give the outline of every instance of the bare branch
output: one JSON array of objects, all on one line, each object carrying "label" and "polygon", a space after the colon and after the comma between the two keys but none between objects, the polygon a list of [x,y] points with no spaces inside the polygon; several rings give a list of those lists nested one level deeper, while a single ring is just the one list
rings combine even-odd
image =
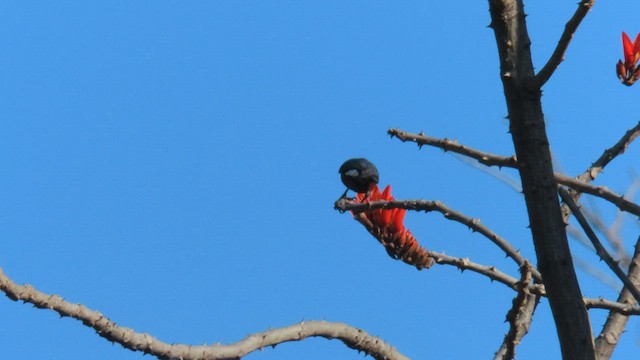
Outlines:
[{"label": "bare branch", "polygon": [[500,348],[496,354],[493,360],[510,360],[515,358],[515,347],[519,344],[521,340],[528,332],[532,317],[539,300],[539,296],[532,294],[528,291],[528,286],[531,281],[531,264],[527,263],[520,268],[521,274],[521,278],[518,284],[518,295],[514,298],[512,307],[507,314],[506,321],[510,323],[510,328]]},{"label": "bare branch", "polygon": [[[432,251],[428,251],[429,255],[435,260],[436,264],[443,264],[452,265],[458,267],[461,271],[468,270],[478,273],[485,276],[494,281],[499,282],[515,290],[518,289],[519,280],[499,270],[494,266],[488,266],[479,264],[471,261],[467,258],[459,258]],[[546,293],[543,285],[537,284],[528,284],[528,291],[535,294],[541,295],[545,295]]]},{"label": "bare branch", "polygon": [[603,154],[581,175],[577,177],[580,181],[589,182],[595,179],[610,162],[618,156],[624,153],[628,147],[640,134],[640,121],[637,125],[627,131],[615,145],[605,150]]},{"label": "bare branch", "polygon": [[[531,323],[533,319],[533,315],[536,308],[539,302],[540,295],[534,294],[528,294],[525,300],[525,304],[521,310],[518,314],[517,329],[517,337],[513,340],[517,343],[519,343],[523,337],[527,334]],[[505,360],[509,358],[506,357],[508,349],[508,345],[505,340],[495,355],[493,360]]]},{"label": "bare branch", "polygon": [[640,206],[626,199],[622,196],[615,193],[603,186],[594,186],[590,184],[562,174],[555,174],[556,181],[563,185],[568,186],[577,191],[590,194],[604,199],[612,203],[622,210],[633,214],[640,217]]},{"label": "bare branch", "polygon": [[267,347],[290,341],[297,341],[310,337],[323,337],[329,339],[338,339],[351,348],[365,353],[379,360],[407,360],[409,359],[378,337],[372,336],[361,330],[342,323],[333,323],[322,321],[311,321],[254,334],[236,343],[228,345],[195,346],[180,344],[171,344],[165,343],[146,333],[136,333],[132,329],[119,326],[100,313],[92,310],[82,305],[69,303],[57,295],[49,295],[38,291],[29,285],[18,285],[8,278],[0,268],[0,289],[11,299],[15,301],[19,300],[30,303],[39,308],[55,310],[62,317],[68,316],[83,322],[84,325],[91,327],[102,337],[110,341],[115,342],[132,351],[139,351],[163,359],[203,360],[224,359],[238,359],[254,351]]},{"label": "bare branch", "polygon": [[626,304],[604,299],[600,298],[596,299],[590,298],[585,298],[584,300],[585,306],[589,309],[603,309],[608,310],[625,315],[640,315],[640,306],[636,305]]},{"label": "bare branch", "polygon": [[[490,240],[501,249],[520,266],[524,265],[526,260],[508,241],[501,237],[484,225],[480,223],[480,220],[469,217],[448,207],[439,201],[416,200],[377,201],[366,203],[359,203],[351,202],[346,199],[340,199],[335,204],[335,208],[341,211],[348,211],[361,212],[376,209],[386,209],[401,208],[409,210],[430,212],[431,211],[436,211],[442,214],[448,219],[458,222],[467,226],[473,231],[481,234]],[[542,278],[539,272],[534,268],[532,272],[534,279],[539,282],[542,282]]]},{"label": "bare branch", "polygon": [[496,155],[471,148],[448,139],[440,139],[427,136],[422,133],[418,134],[406,132],[399,129],[389,129],[388,134],[392,137],[396,137],[403,142],[410,141],[417,143],[420,149],[423,145],[427,145],[440,148],[445,151],[451,151],[472,158],[485,165],[490,166],[517,168],[517,160],[515,155],[508,157]]},{"label": "bare branch", "polygon": [[[596,353],[599,360],[605,360],[610,358],[617,344],[619,339],[626,327],[629,318],[624,314],[611,312],[608,317],[602,330],[596,339]],[[629,268],[628,276],[635,286],[640,286],[640,242],[637,242],[635,248]],[[619,296],[618,303],[632,305],[634,301],[633,296],[629,290],[625,288]]]},{"label": "bare branch", "polygon": [[612,270],[624,284],[626,289],[628,289],[636,300],[640,302],[640,292],[619,266],[617,262],[610,256],[595,234],[587,221],[582,214],[578,206],[566,189],[559,187],[558,190],[561,197],[571,210],[588,237],[592,242],[596,250],[596,252]]},{"label": "bare branch", "polygon": [[572,17],[565,26],[565,29],[558,43],[556,48],[548,61],[536,76],[537,87],[542,87],[547,82],[559,65],[564,60],[564,56],[571,40],[581,22],[594,4],[596,0],[583,0],[578,4],[578,8]]},{"label": "bare branch", "polygon": [[[468,259],[455,257],[432,251],[428,251],[429,255],[436,261],[436,264],[444,264],[456,266],[462,271],[469,270],[485,276],[492,280],[499,282],[517,291],[518,279],[502,272],[493,266],[489,266],[483,265],[473,262]],[[599,309],[603,309],[621,313],[627,315],[640,315],[640,306],[635,306],[604,299],[600,298],[583,298],[583,302],[587,308]],[[532,294],[546,296],[546,291],[543,285],[539,284],[529,284],[528,289]]]},{"label": "bare branch", "polygon": [[[614,146],[605,150],[601,156],[584,172],[576,178],[579,180],[585,182],[590,182],[596,179],[596,178],[610,162],[618,156],[624,153],[628,147],[640,134],[640,122],[626,132],[625,133]],[[563,204],[561,209],[564,222],[567,223],[570,216],[570,211],[567,205]],[[573,190],[568,191],[577,202],[581,194]]]},{"label": "bare branch", "polygon": [[[393,136],[397,137],[403,141],[412,141],[418,143],[419,146],[426,145],[437,147],[447,151],[451,151],[474,159],[487,166],[496,166],[503,167],[518,168],[518,163],[514,156],[510,157],[500,156],[468,147],[457,143],[453,143],[447,139],[440,139],[428,137],[423,134],[416,134],[410,133],[397,129],[391,129],[387,132]],[[612,203],[622,210],[640,216],[640,206],[615,193],[603,186],[593,186],[581,179],[584,174],[577,179],[563,174],[554,173],[554,177],[557,182],[570,187],[579,192],[584,192],[604,199]],[[607,150],[603,156],[599,160],[600,164],[595,167],[590,168],[592,172],[602,168],[608,161],[604,163],[605,159],[611,159],[625,149],[627,144],[640,134],[640,123],[636,131],[629,130],[625,136],[626,141],[618,144],[611,149]]]}]

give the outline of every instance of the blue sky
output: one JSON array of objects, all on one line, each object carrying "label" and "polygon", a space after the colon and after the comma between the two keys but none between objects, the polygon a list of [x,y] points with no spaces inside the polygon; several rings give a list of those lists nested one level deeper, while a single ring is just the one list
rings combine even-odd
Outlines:
[{"label": "blue sky", "polygon": [[[534,259],[522,196],[499,180],[441,151],[402,143],[385,135],[389,127],[455,139],[467,145],[507,156],[513,153],[498,69],[498,58],[486,2],[256,1],[160,1],[44,2],[22,1],[1,4],[0,139],[0,266],[12,279],[100,311],[113,321],[168,342],[195,344],[238,341],[248,334],[311,319],[345,322],[385,339],[410,358],[490,358],[508,329],[504,319],[514,293],[484,277],[443,265],[422,272],[392,259],[350,215],[333,211],[333,203],[344,190],[336,169],[349,157],[367,157],[378,165],[382,185],[392,184],[394,197],[437,200],[480,220]],[[544,89],[543,104],[555,160],[567,174],[577,175],[639,120],[636,105],[640,89],[619,84],[614,65],[622,55],[620,32],[640,33],[636,17],[640,4],[599,2],[580,28],[560,68]],[[6,358],[139,359],[143,356],[110,344],[76,321],[4,299],[0,303],[3,325],[0,331]],[[491,242],[438,214],[408,213],[405,224],[425,247],[516,273],[516,268]],[[544,66],[576,4],[529,0],[527,12],[536,68]],[[335,341],[312,339],[250,354],[246,359],[357,359],[363,356]],[[528,336],[518,348],[519,358],[559,358],[559,349],[547,302],[542,300]],[[640,147],[635,143],[595,182],[622,193],[630,186]],[[633,319],[613,358],[624,359],[638,353],[639,323]],[[578,273],[585,296],[615,298],[615,292],[579,269]],[[604,265],[589,251],[573,242],[574,255],[605,271]],[[637,221],[627,217],[623,234],[630,250],[638,234]],[[593,330],[598,333],[607,313],[591,310]],[[598,203],[603,217],[610,222],[617,214],[609,204]]]}]

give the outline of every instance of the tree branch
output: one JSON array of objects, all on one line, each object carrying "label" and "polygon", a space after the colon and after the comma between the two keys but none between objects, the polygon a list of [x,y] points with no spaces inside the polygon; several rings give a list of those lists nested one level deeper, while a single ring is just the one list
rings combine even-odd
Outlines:
[{"label": "tree branch", "polygon": [[603,309],[608,310],[625,315],[640,315],[640,306],[636,305],[635,306],[627,303],[626,304],[600,298],[596,299],[590,298],[585,298],[584,301],[585,306],[589,309]]},{"label": "tree branch", "polygon": [[531,294],[528,290],[528,286],[531,281],[531,264],[527,263],[520,268],[521,274],[521,278],[518,284],[518,295],[514,298],[512,307],[507,314],[506,321],[510,323],[510,328],[500,348],[495,355],[494,360],[510,360],[515,358],[515,347],[519,344],[521,340],[528,332],[532,317],[539,300],[539,296],[535,294]]},{"label": "tree branch", "polygon": [[595,179],[600,172],[614,159],[625,152],[628,147],[640,134],[640,122],[632,128],[626,131],[624,135],[610,148],[606,149],[603,153],[584,173],[577,177],[580,181],[589,182]]},{"label": "tree branch", "polygon": [[[446,151],[451,151],[474,159],[487,166],[494,166],[514,168],[518,168],[517,160],[515,156],[507,157],[484,152],[446,139],[439,139],[426,136],[423,134],[415,134],[396,129],[391,129],[387,132],[392,136],[397,136],[402,142],[409,141],[415,142],[420,146],[427,145],[440,148]],[[603,186],[594,186],[589,184],[583,180],[584,174],[576,179],[560,173],[554,173],[554,177],[557,182],[570,187],[576,190],[576,192],[584,192],[599,197],[612,203],[622,210],[640,217],[640,206],[615,193]],[[632,129],[624,136],[628,140],[620,144],[616,144],[615,151],[608,149],[599,161],[603,158],[610,160],[617,155],[636,137],[640,134],[640,123],[637,130]],[[600,171],[605,164],[600,163],[587,172],[589,174]],[[594,179],[596,175],[591,175]]]},{"label": "tree branch", "polygon": [[[436,264],[443,264],[457,266],[461,271],[468,270],[486,276],[491,280],[496,281],[505,285],[512,289],[517,290],[519,280],[516,278],[502,272],[493,266],[482,265],[474,262],[466,258],[459,258],[432,251],[428,251],[429,255],[435,260]],[[603,309],[627,315],[640,315],[640,306],[621,303],[601,298],[583,298],[583,302],[586,308],[591,309]],[[546,296],[546,291],[543,285],[539,284],[528,284],[528,291],[535,295]]]},{"label": "tree branch", "polygon": [[[625,329],[629,319],[627,315],[617,312],[612,311],[609,315],[604,325],[602,330],[595,341],[597,355],[599,360],[605,360],[610,358],[621,336]],[[640,286],[640,240],[636,243],[635,250],[629,267],[628,276],[632,283],[636,286]],[[617,301],[619,303],[633,305],[634,301],[633,295],[629,289],[625,288],[620,294]]]},{"label": "tree branch", "polygon": [[555,176],[556,180],[561,184],[570,187],[579,192],[587,193],[601,198],[610,202],[617,206],[621,210],[626,211],[640,217],[640,206],[628,200],[624,199],[624,197],[615,193],[603,186],[595,186],[571,177],[561,174],[556,173]]},{"label": "tree branch", "polygon": [[558,190],[561,197],[571,210],[587,236],[591,240],[598,255],[612,270],[630,292],[637,301],[640,302],[640,292],[633,283],[626,275],[619,266],[617,262],[610,256],[598,238],[581,212],[579,207],[565,188],[559,187]]},{"label": "tree branch", "polygon": [[595,0],[584,0],[579,3],[576,11],[572,17],[565,26],[565,29],[555,49],[550,58],[539,73],[536,76],[536,82],[538,87],[542,87],[547,82],[559,65],[564,60],[564,56],[576,30],[595,2]]},{"label": "tree branch", "polygon": [[398,129],[393,128],[388,130],[388,134],[393,138],[395,136],[403,142],[410,141],[415,142],[420,149],[423,145],[427,145],[440,148],[445,151],[451,151],[472,158],[485,165],[490,166],[517,168],[517,160],[515,155],[508,157],[496,155],[465,146],[457,142],[445,138],[441,139],[427,136],[423,133],[417,134],[411,133]]},{"label": "tree branch", "polygon": [[[486,226],[480,223],[480,220],[472,218],[450,208],[438,201],[416,200],[373,201],[375,202],[361,203],[351,202],[344,198],[339,200],[334,204],[335,208],[341,211],[349,211],[360,212],[377,209],[387,209],[400,208],[409,210],[430,212],[431,211],[436,211],[444,215],[447,219],[458,222],[467,226],[473,231],[481,234],[490,240],[502,250],[520,266],[523,266],[527,261],[508,241],[498,235]],[[542,278],[537,269],[533,268],[532,273],[535,280],[542,283]]]},{"label": "tree branch", "polygon": [[238,359],[254,351],[267,347],[290,341],[297,341],[310,337],[322,337],[328,339],[338,339],[351,348],[365,353],[379,360],[407,360],[409,359],[378,337],[372,336],[361,330],[342,323],[332,323],[324,321],[311,321],[254,334],[238,342],[228,345],[195,346],[179,344],[171,344],[165,343],[146,333],[136,333],[132,329],[119,326],[100,313],[92,310],[82,305],[69,303],[57,295],[49,295],[38,291],[30,285],[18,285],[8,278],[0,268],[0,289],[11,299],[15,301],[19,300],[33,304],[37,308],[54,310],[62,317],[68,316],[81,321],[85,325],[91,327],[102,337],[110,341],[115,342],[132,351],[141,351],[161,359],[203,360],[224,359]]},{"label": "tree branch", "polygon": [[[438,264],[452,265],[458,267],[461,271],[468,270],[487,277],[491,280],[501,283],[515,290],[518,289],[519,280],[499,270],[494,266],[481,265],[472,261],[467,258],[460,258],[432,251],[427,251],[428,255]],[[587,308],[593,308],[604,309],[629,315],[640,314],[640,306],[633,306],[603,299],[584,298],[583,301]],[[528,291],[536,295],[546,296],[546,291],[544,285],[540,284],[528,284]],[[374,208],[390,208],[396,205],[399,207],[403,201],[397,201],[391,202],[380,201],[369,203]],[[351,209],[351,205],[355,205],[355,203],[347,202],[349,206],[343,202],[338,201],[335,206],[339,209],[344,206],[344,211],[350,210],[357,211],[367,211],[360,206]],[[406,207],[408,210],[413,208]],[[367,204],[358,204],[362,206]],[[405,201],[408,202],[416,202],[414,201]]]},{"label": "tree branch", "polygon": [[[616,144],[610,148],[606,149],[600,157],[588,168],[582,174],[577,177],[578,180],[585,182],[590,182],[596,179],[596,178],[610,162],[618,156],[625,152],[628,147],[640,134],[640,122],[631,129],[627,130],[625,134],[620,138]],[[563,204],[561,209],[564,222],[567,223],[570,216],[570,211],[567,205]],[[581,195],[578,191],[569,190],[570,193],[575,201],[577,201]]]},{"label": "tree branch", "polygon": [[541,90],[537,83],[534,73],[523,0],[489,0],[489,10],[500,62],[500,71],[510,123],[509,131],[512,137],[518,162],[518,169],[528,213],[533,241],[537,257],[537,266],[543,277],[555,323],[564,360],[582,360],[595,359],[594,346],[589,318],[575,272],[565,230],[557,194],[557,185],[554,177],[551,157],[541,101]]},{"label": "tree branch", "polygon": [[[461,271],[468,270],[478,273],[487,277],[493,281],[499,282],[515,290],[518,289],[519,280],[501,271],[494,266],[482,265],[469,260],[468,258],[459,258],[432,251],[428,251],[429,255],[435,260],[436,264],[442,264],[457,266]],[[528,284],[528,291],[538,295],[545,295],[546,293],[542,284]]]}]

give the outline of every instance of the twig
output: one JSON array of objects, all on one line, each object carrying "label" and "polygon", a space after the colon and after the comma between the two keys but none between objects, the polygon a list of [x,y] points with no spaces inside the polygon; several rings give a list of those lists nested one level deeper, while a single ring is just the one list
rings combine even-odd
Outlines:
[{"label": "twig", "polygon": [[640,121],[636,126],[626,131],[626,132],[615,145],[610,148],[606,149],[603,153],[587,170],[577,177],[580,181],[589,182],[595,179],[610,162],[618,156],[624,153],[628,147],[640,134]]},{"label": "twig", "polygon": [[581,22],[594,4],[596,0],[583,0],[578,4],[578,8],[572,17],[567,23],[555,50],[548,61],[541,70],[535,77],[537,87],[542,87],[547,82],[559,65],[564,60],[564,56],[571,40]]},{"label": "twig", "polygon": [[[611,312],[608,317],[602,330],[595,341],[596,348],[596,352],[598,359],[603,360],[610,358],[617,344],[620,337],[624,331],[629,319],[627,315],[615,312]],[[635,285],[640,285],[640,242],[637,242],[635,248],[629,268],[628,276]],[[618,303],[633,305],[634,299],[629,290],[625,288],[620,294],[618,298]]]},{"label": "twig", "polygon": [[521,278],[518,287],[518,295],[514,298],[512,307],[507,314],[506,320],[510,325],[509,331],[505,336],[504,340],[500,348],[495,355],[494,360],[510,360],[515,358],[515,347],[519,344],[521,340],[528,332],[534,311],[539,300],[539,296],[532,294],[528,291],[528,286],[531,280],[531,264],[527,263],[520,268],[521,274]]},{"label": "twig", "polygon": [[515,155],[508,157],[496,155],[465,146],[457,142],[445,138],[443,139],[435,138],[427,136],[422,133],[418,134],[406,132],[402,130],[393,128],[388,130],[388,134],[392,137],[396,137],[403,142],[410,141],[417,143],[420,149],[423,145],[427,145],[440,148],[445,151],[450,151],[470,157],[487,166],[492,166],[516,168],[517,166],[517,161]]},{"label": "twig", "polygon": [[[636,126],[626,131],[624,135],[610,148],[606,149],[600,157],[588,168],[582,174],[577,177],[577,179],[585,182],[590,182],[594,180],[613,159],[625,152],[628,147],[640,134],[640,121]],[[570,211],[567,205],[563,203],[561,210],[564,221],[567,223],[570,216]],[[577,202],[581,194],[573,190],[568,191]]]},{"label": "twig", "polygon": [[[524,265],[526,260],[508,241],[501,237],[484,225],[480,223],[480,220],[469,217],[459,212],[449,208],[440,201],[416,200],[377,201],[366,203],[359,203],[351,202],[345,199],[340,199],[335,204],[335,208],[341,211],[348,211],[361,212],[376,209],[386,209],[401,208],[409,210],[430,212],[435,211],[442,213],[448,219],[458,222],[467,226],[473,231],[481,234],[490,240],[501,249],[520,266]],[[536,281],[542,282],[542,278],[537,269],[532,269],[532,275]]]},{"label": "twig", "polygon": [[[468,258],[459,258],[432,251],[428,251],[429,255],[435,260],[436,264],[443,264],[452,265],[458,267],[461,271],[468,270],[478,273],[485,276],[494,281],[499,282],[515,290],[518,289],[519,280],[499,270],[494,266],[488,266],[479,264],[469,260]],[[532,293],[544,296],[546,293],[542,284],[528,284],[528,290]]]},{"label": "twig", "polygon": [[603,186],[594,186],[590,184],[562,174],[555,174],[556,181],[563,185],[568,186],[577,191],[590,194],[606,200],[612,203],[622,210],[633,214],[640,217],[640,206],[626,199],[622,196],[615,193]]},{"label": "twig", "polygon": [[608,253],[597,237],[585,218],[582,214],[578,206],[565,188],[559,186],[558,190],[562,199],[569,207],[577,220],[593,244],[596,250],[596,252],[612,270],[630,292],[636,300],[640,302],[640,292],[627,276],[621,269],[618,264]]},{"label": "twig", "polygon": [[132,351],[139,351],[163,359],[202,360],[225,359],[237,359],[251,352],[267,347],[290,341],[297,341],[310,337],[323,337],[329,339],[338,339],[351,348],[365,353],[379,360],[387,359],[406,360],[409,359],[378,337],[372,336],[361,330],[342,323],[332,323],[324,321],[311,321],[254,334],[236,343],[227,345],[196,346],[165,343],[146,333],[136,333],[132,329],[119,326],[100,313],[92,310],[82,305],[69,303],[57,295],[49,295],[38,291],[29,285],[18,285],[9,279],[0,268],[0,289],[10,298],[15,301],[19,300],[30,303],[39,308],[55,310],[63,317],[68,316],[83,322],[84,325],[91,327],[102,337],[110,341],[115,342]]},{"label": "twig", "polygon": [[601,298],[596,299],[590,298],[585,298],[584,300],[585,306],[589,309],[603,309],[613,311],[625,315],[640,315],[640,306],[622,303]]}]

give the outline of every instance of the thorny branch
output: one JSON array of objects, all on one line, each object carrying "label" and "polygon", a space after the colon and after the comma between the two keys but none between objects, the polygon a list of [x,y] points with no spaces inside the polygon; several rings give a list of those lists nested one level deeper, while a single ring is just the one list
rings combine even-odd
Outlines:
[{"label": "thorny branch", "polygon": [[[520,266],[524,265],[526,260],[508,241],[501,237],[484,225],[480,223],[480,220],[469,217],[448,207],[439,201],[413,200],[377,201],[365,203],[359,203],[351,202],[344,198],[339,200],[335,204],[335,208],[341,211],[348,211],[361,212],[376,209],[384,209],[401,208],[409,210],[430,212],[431,211],[437,211],[444,215],[447,219],[458,222],[467,226],[473,231],[481,234],[490,240],[501,249]],[[536,281],[542,282],[542,278],[540,274],[536,269],[532,269],[532,275]]]},{"label": "thorny branch", "polygon": [[628,289],[636,300],[636,301],[640,302],[640,292],[633,283],[622,270],[619,265],[608,253],[583,215],[579,207],[565,188],[559,186],[559,193],[562,199],[569,207],[586,234],[593,244],[596,252],[605,262],[624,284],[626,289]]},{"label": "thorny branch", "polygon": [[568,176],[561,174],[555,174],[555,177],[558,183],[572,188],[577,191],[590,194],[606,200],[617,206],[621,210],[626,211],[637,216],[640,216],[640,206],[626,199],[622,196],[615,193],[603,186],[594,186],[590,184]]},{"label": "thorny branch", "polygon": [[11,299],[15,301],[19,300],[30,303],[39,308],[53,310],[59,313],[61,317],[70,317],[82,321],[84,325],[91,327],[102,337],[110,341],[115,342],[132,351],[139,351],[163,359],[202,360],[225,359],[238,359],[254,351],[270,346],[274,346],[284,342],[301,340],[310,337],[323,337],[327,339],[338,339],[351,348],[365,353],[378,360],[407,360],[409,359],[378,337],[372,336],[361,330],[342,323],[332,323],[324,321],[311,321],[254,334],[236,343],[227,345],[193,346],[189,345],[164,343],[149,334],[136,332],[132,329],[119,326],[100,313],[92,310],[82,305],[69,303],[59,296],[42,293],[29,285],[18,285],[8,278],[0,268],[0,289]]},{"label": "thorny branch", "polygon": [[414,142],[421,148],[425,145],[436,147],[446,151],[451,151],[474,159],[487,166],[495,166],[502,167],[517,168],[517,160],[515,154],[509,157],[497,155],[482,151],[460,144],[454,140],[436,138],[427,136],[423,133],[417,134],[404,131],[400,129],[393,128],[386,131],[392,138],[396,137],[403,142],[409,141]]},{"label": "thorny branch", "polygon": [[[519,280],[499,270],[494,266],[489,266],[476,263],[466,258],[460,258],[432,251],[426,251],[437,264],[454,265],[462,271],[469,270],[485,276],[492,280],[503,284],[515,290],[518,289]],[[605,309],[629,315],[640,315],[640,306],[634,306],[603,299],[598,299],[584,298],[583,300],[587,308]],[[528,291],[532,294],[546,296],[545,290],[543,284],[528,284]],[[404,202],[396,200],[391,202],[379,201],[368,203],[377,208],[387,208],[383,206],[399,205]],[[338,201],[335,206],[340,210],[339,203],[342,207],[343,202]],[[360,211],[349,207],[343,211],[349,210]],[[345,200],[349,204],[355,204],[349,202]],[[368,205],[366,203],[358,205]]]},{"label": "thorny branch", "polygon": [[542,90],[536,84],[526,17],[523,0],[489,0],[490,26],[494,33],[500,62],[500,72],[509,119],[509,129],[518,161],[518,169],[528,216],[531,234],[536,254],[538,268],[543,277],[560,344],[562,356],[567,360],[578,360],[595,359],[593,340],[588,314],[582,302],[582,296],[573,265],[564,225],[561,220],[560,204],[556,196],[557,185],[554,179],[550,152],[541,101]]},{"label": "thorny branch", "polygon": [[[218,359],[236,359],[256,350],[290,341],[296,341],[311,337],[323,337],[329,339],[338,339],[351,348],[364,352],[379,360],[404,360],[409,359],[379,338],[372,336],[361,330],[342,323],[331,323],[323,321],[311,321],[254,334],[234,344],[226,345],[194,346],[183,344],[171,344],[165,343],[146,333],[138,333],[129,328],[119,326],[100,313],[82,305],[69,303],[59,296],[42,293],[29,285],[18,285],[8,278],[0,267],[0,290],[10,299],[32,304],[37,308],[54,310],[62,317],[71,317],[94,329],[100,336],[133,351],[140,351],[162,359],[197,359],[201,360]],[[439,264],[453,265],[463,271],[470,270],[504,284],[516,290],[521,282],[491,266],[480,265],[469,260],[429,251],[429,255]],[[587,308],[607,309],[627,315],[640,315],[640,307],[602,299],[583,299]],[[535,295],[545,295],[544,286],[539,284],[528,284],[527,290]]]},{"label": "thorny branch", "polygon": [[615,145],[610,148],[606,149],[603,153],[584,173],[577,177],[580,181],[589,182],[595,179],[600,172],[614,159],[625,152],[628,147],[640,134],[640,122],[635,126],[628,130]]},{"label": "thorny branch", "polygon": [[514,298],[512,307],[506,315],[506,320],[510,326],[508,333],[506,334],[503,342],[500,348],[495,355],[494,360],[510,360],[515,358],[515,348],[528,331],[539,297],[538,295],[530,293],[528,286],[531,281],[531,264],[528,262],[520,268],[521,276],[520,280],[517,285],[517,296]]},{"label": "thorny branch", "polygon": [[640,315],[640,306],[622,303],[601,298],[596,299],[590,298],[585,298],[584,300],[585,306],[589,309],[601,309],[608,310],[625,315]]},{"label": "thorny branch", "polygon": [[559,65],[564,60],[564,56],[571,40],[581,22],[594,4],[596,0],[583,0],[578,4],[578,8],[572,17],[565,26],[565,29],[553,53],[548,61],[536,76],[535,79],[538,87],[542,87],[547,82]]},{"label": "thorny branch", "polygon": [[[519,167],[515,156],[508,157],[497,155],[475,149],[455,143],[458,146],[450,146],[453,142],[447,139],[440,139],[428,137],[424,135],[410,133],[397,129],[391,129],[387,131],[391,136],[395,136],[403,141],[409,141],[416,142],[419,146],[428,145],[457,153],[474,159],[488,166],[494,166],[514,168]],[[593,186],[584,181],[584,174],[577,178],[572,178],[563,174],[555,173],[554,176],[557,182],[570,187],[574,189],[578,192],[584,192],[604,199],[612,203],[622,210],[640,217],[640,206],[632,202],[602,186]],[[593,179],[610,160],[624,151],[630,142],[640,134],[640,123],[634,129],[630,130],[612,149],[608,149],[602,157],[590,169],[588,172]]]},{"label": "thorny branch", "polygon": [[[459,258],[432,251],[428,251],[429,255],[435,260],[436,264],[443,264],[456,266],[462,271],[469,270],[485,276],[493,281],[497,281],[515,290],[518,289],[519,280],[501,271],[494,266],[481,265],[472,261],[467,258]],[[528,284],[528,291],[538,295],[545,295],[544,285],[538,284]]]},{"label": "thorny branch", "polygon": [[[620,335],[624,330],[629,315],[640,315],[640,307],[624,303],[634,298],[629,291],[625,288],[619,299],[619,303],[603,299],[585,299],[585,307],[593,309],[607,309],[612,312],[602,332],[597,338],[596,343],[599,358],[609,358],[615,346]],[[486,166],[517,167],[517,160],[515,156],[501,156],[476,150],[447,139],[440,139],[426,136],[422,133],[418,134],[409,133],[398,129],[390,129],[388,132],[391,137],[397,136],[402,142],[411,141],[416,142],[419,146],[428,145],[440,148],[446,151],[451,151],[476,160]],[[573,198],[577,200],[581,194],[580,190],[589,190],[591,194],[600,195],[606,188],[590,186],[586,186],[587,182],[593,181],[613,159],[625,152],[628,147],[640,134],[640,122],[632,128],[626,131],[624,135],[611,147],[605,150],[601,156],[583,173],[574,180],[562,175],[558,180],[564,180],[566,185],[580,187],[576,190],[569,190]],[[626,209],[637,210],[637,205],[627,201],[620,196],[609,192],[607,195],[610,200],[615,200],[616,204]],[[566,222],[571,213],[567,204],[563,204],[562,212]],[[496,355],[497,360],[504,356],[505,347],[503,346]],[[636,269],[636,277],[640,277],[640,265]],[[632,275],[631,268],[629,277],[633,280],[638,280]],[[639,261],[636,255],[633,261]]]},{"label": "thorny branch", "polygon": [[[596,339],[595,343],[596,349],[596,354],[599,360],[605,360],[610,358],[620,338],[626,327],[628,320],[628,316],[621,313],[611,312],[608,317],[602,330]],[[636,243],[635,250],[629,268],[628,275],[634,285],[640,286],[640,239]],[[633,305],[634,299],[630,291],[625,288],[620,294],[617,301],[619,303]]]},{"label": "thorny branch", "polygon": [[[527,333],[528,333],[529,327],[533,319],[533,315],[538,304],[539,303],[540,295],[532,293],[533,294],[528,294],[525,300],[525,304],[518,315],[519,317],[518,323],[519,327],[515,340],[518,344]],[[499,349],[494,356],[494,360],[504,360],[508,359],[505,356],[507,349],[507,344],[503,341]]]},{"label": "thorny branch", "polygon": [[[596,179],[596,178],[610,162],[618,156],[624,153],[628,147],[640,134],[640,122],[630,129],[610,148],[606,149],[600,157],[588,168],[576,179],[586,182],[590,182]],[[565,203],[562,207],[563,221],[567,222],[570,216],[570,211],[567,205]],[[575,201],[577,202],[582,193],[574,190],[569,190],[570,193]]]},{"label": "thorny branch", "polygon": [[457,141],[448,139],[441,139],[428,136],[423,133],[418,134],[406,132],[402,130],[392,128],[387,132],[392,138],[395,136],[403,142],[410,141],[415,142],[418,146],[420,148],[425,145],[441,148],[445,151],[450,151],[470,157],[487,166],[492,166],[516,168],[517,166],[517,160],[514,154],[509,157],[496,155],[474,149],[458,143]]}]

